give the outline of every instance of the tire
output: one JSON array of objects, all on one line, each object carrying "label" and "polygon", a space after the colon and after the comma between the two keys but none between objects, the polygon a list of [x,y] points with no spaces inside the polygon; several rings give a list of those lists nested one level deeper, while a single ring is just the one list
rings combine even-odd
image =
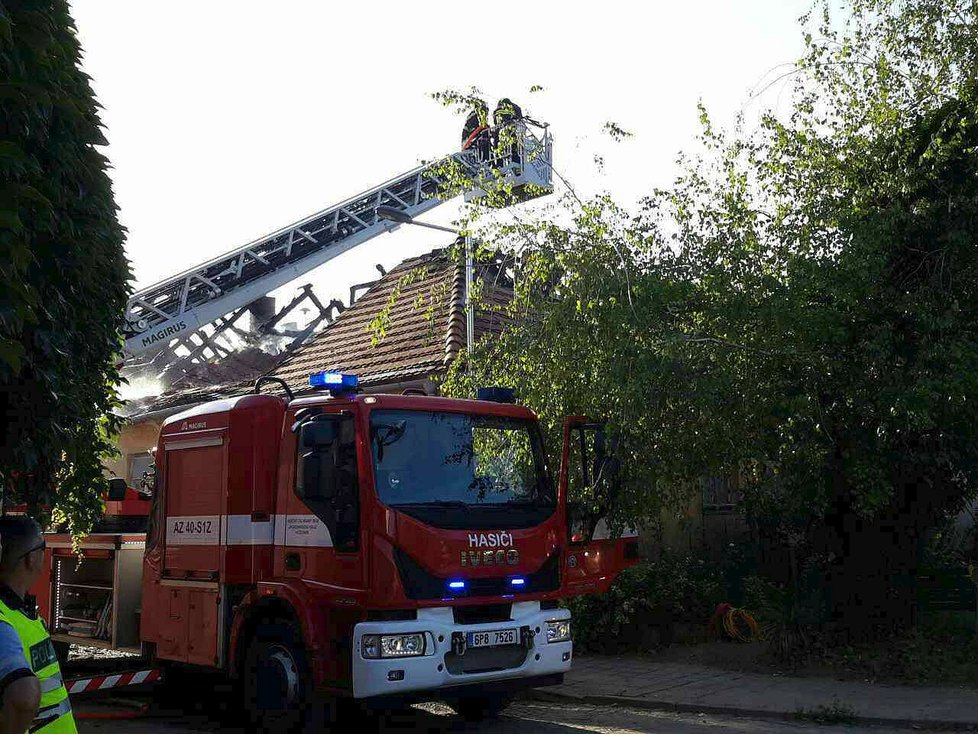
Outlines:
[{"label": "tire", "polygon": [[263,734],[303,734],[314,731],[320,732],[332,722],[333,705],[315,694],[304,648],[295,627],[284,623],[260,625],[248,646],[240,679],[240,688],[243,698],[243,706],[249,730]]},{"label": "tire", "polygon": [[460,716],[468,722],[477,722],[498,717],[513,700],[513,695],[501,695],[474,697],[467,697],[453,700],[449,702],[450,707]]},{"label": "tire", "polygon": [[195,678],[193,671],[183,665],[166,660],[158,660],[154,663],[162,671],[162,682],[157,686],[154,698],[162,706],[167,708],[188,709],[199,701],[203,688]]}]

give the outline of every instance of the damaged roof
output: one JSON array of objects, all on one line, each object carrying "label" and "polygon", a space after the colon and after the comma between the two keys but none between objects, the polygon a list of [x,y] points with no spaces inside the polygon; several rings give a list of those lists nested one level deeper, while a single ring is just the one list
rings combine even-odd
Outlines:
[{"label": "damaged roof", "polygon": [[[436,250],[425,255],[406,260],[373,284],[361,298],[269,374],[284,379],[295,392],[308,390],[308,375],[325,370],[342,371],[358,375],[362,384],[367,386],[442,375],[465,347],[465,286],[464,266],[452,260],[446,250]],[[498,333],[503,323],[503,307],[512,299],[512,285],[496,264],[477,266],[476,277],[483,281],[483,302],[476,317],[476,339],[486,333]]]},{"label": "damaged roof", "polygon": [[[309,392],[308,377],[313,373],[330,369],[356,374],[364,387],[441,376],[465,347],[464,265],[452,260],[447,250],[440,249],[405,261],[373,283],[364,294],[334,320],[287,357],[269,357],[281,362],[276,366],[265,365],[264,373],[285,380],[295,393]],[[158,396],[130,404],[129,414],[132,418],[250,392],[257,374],[241,375],[216,363],[197,371],[187,382]],[[482,302],[476,314],[476,339],[487,333],[498,333],[504,324],[504,308],[512,298],[512,284],[499,263],[477,264],[474,277],[481,282]],[[209,374],[215,377],[213,384],[206,384]],[[257,361],[247,360],[251,368]]]}]

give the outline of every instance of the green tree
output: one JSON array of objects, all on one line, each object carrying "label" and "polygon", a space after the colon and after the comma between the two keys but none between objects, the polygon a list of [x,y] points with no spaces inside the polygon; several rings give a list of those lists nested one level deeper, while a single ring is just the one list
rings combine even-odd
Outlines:
[{"label": "green tree", "polygon": [[582,199],[569,186],[545,211],[503,225],[476,209],[467,225],[492,244],[518,253],[519,263],[511,326],[500,339],[483,341],[473,359],[474,375],[455,369],[446,390],[469,395],[475,383],[512,384],[555,433],[561,414],[580,412],[607,417],[621,435],[627,491],[617,511],[630,519],[652,518],[684,497],[682,489],[705,474],[738,473],[745,479],[750,516],[778,544],[789,546],[793,566],[816,564],[838,629],[862,637],[911,620],[913,575],[920,543],[926,531],[975,493],[978,471],[978,142],[978,20],[973,0],[851,0],[840,17],[831,17],[827,5],[805,20],[807,53],[781,82],[791,87],[789,112],[764,114],[754,130],[717,131],[702,108],[702,151],[683,159],[683,173],[668,190],[653,192],[634,210],[605,195]]},{"label": "green tree", "polygon": [[102,459],[112,449],[111,438],[118,425],[111,412],[118,405],[115,390],[120,378],[115,362],[121,346],[119,332],[128,292],[129,271],[104,156],[95,147],[105,144],[89,79],[79,68],[80,48],[65,0],[4,0],[0,5],[0,305],[0,485],[5,503],[26,502],[32,512],[44,514],[55,508],[66,516],[74,530],[85,531],[101,509]]}]

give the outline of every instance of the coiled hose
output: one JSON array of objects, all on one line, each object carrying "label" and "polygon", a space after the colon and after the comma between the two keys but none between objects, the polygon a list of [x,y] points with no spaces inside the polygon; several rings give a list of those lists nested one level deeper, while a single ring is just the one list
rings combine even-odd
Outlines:
[{"label": "coiled hose", "polygon": [[721,628],[729,638],[741,642],[750,642],[761,637],[760,627],[751,613],[744,609],[734,607],[728,603],[723,603],[718,606],[709,623],[709,629],[711,636],[719,636]]}]

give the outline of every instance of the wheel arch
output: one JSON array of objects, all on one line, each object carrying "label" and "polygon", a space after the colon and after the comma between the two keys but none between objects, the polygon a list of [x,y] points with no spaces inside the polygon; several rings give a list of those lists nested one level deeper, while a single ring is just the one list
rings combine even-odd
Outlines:
[{"label": "wheel arch", "polygon": [[228,672],[232,678],[239,678],[250,641],[254,639],[258,630],[262,625],[279,624],[286,624],[294,627],[309,657],[313,658],[318,647],[315,643],[317,626],[308,609],[299,599],[289,598],[290,595],[278,592],[274,594],[260,594],[253,590],[236,605],[232,621],[229,641]]}]

